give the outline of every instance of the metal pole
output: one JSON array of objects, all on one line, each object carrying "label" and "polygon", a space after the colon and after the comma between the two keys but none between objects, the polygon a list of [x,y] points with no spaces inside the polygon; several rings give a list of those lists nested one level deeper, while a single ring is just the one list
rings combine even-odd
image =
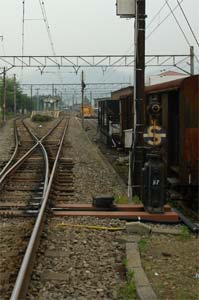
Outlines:
[{"label": "metal pole", "polygon": [[14,74],[14,114],[16,118],[16,74]]},{"label": "metal pole", "polygon": [[82,99],[82,107],[81,105],[82,109],[81,108],[82,111],[82,128],[84,128],[84,90],[85,86],[84,79],[84,72],[82,69],[81,78],[81,83],[82,89],[81,87]]},{"label": "metal pole", "polygon": [[35,89],[37,90],[37,113],[39,110],[39,89]]},{"label": "metal pole", "polygon": [[143,143],[144,121],[144,98],[145,76],[145,16],[145,0],[136,0],[136,8],[135,31],[135,64],[134,73],[134,134],[133,149],[134,155],[132,161],[132,189],[133,195],[141,196],[141,181],[143,162]]},{"label": "metal pole", "polygon": [[6,70],[4,66],[3,77],[3,121],[6,121]]},{"label": "metal pole", "polygon": [[90,104],[92,108],[92,91],[90,91]]},{"label": "metal pole", "polygon": [[33,93],[33,88],[31,83],[30,95],[31,109],[32,112],[34,108],[33,107],[33,101],[32,97]]},{"label": "metal pole", "polygon": [[190,74],[193,75],[194,75],[194,47],[192,46],[190,46]]}]

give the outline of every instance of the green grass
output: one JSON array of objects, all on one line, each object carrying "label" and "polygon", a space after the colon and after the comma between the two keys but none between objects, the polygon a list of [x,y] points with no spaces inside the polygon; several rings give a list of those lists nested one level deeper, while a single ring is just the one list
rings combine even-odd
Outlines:
[{"label": "green grass", "polygon": [[127,282],[120,286],[119,293],[119,299],[128,300],[135,300],[135,296],[136,290],[134,280],[134,272],[132,271],[128,271],[127,274]]},{"label": "green grass", "polygon": [[140,241],[139,239],[138,246],[140,251],[142,252],[146,250],[147,244],[147,240],[145,239],[141,239]]},{"label": "green grass", "polygon": [[187,226],[183,225],[180,230],[180,239],[185,240],[187,240],[191,238],[191,235],[189,230]]},{"label": "green grass", "polygon": [[141,204],[142,203],[139,197],[137,196],[133,196],[132,201],[134,204]]},{"label": "green grass", "polygon": [[53,117],[51,116],[37,114],[33,116],[32,119],[33,122],[48,122],[53,120]]},{"label": "green grass", "polygon": [[120,196],[121,195],[115,195],[114,198],[114,203],[117,204],[128,204],[129,203],[128,198],[128,197],[124,195]]}]

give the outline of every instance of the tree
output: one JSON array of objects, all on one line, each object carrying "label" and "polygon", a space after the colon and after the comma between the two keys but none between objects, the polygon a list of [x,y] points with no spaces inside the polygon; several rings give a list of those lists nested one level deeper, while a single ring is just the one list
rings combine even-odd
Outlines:
[{"label": "tree", "polygon": [[[23,113],[26,108],[27,111],[31,111],[32,109],[31,105],[31,101],[30,97],[26,94],[23,93],[20,87],[20,86],[19,82],[16,82],[16,108],[17,112],[21,112]],[[14,87],[15,83],[13,78],[6,78],[6,112],[14,112]],[[0,81],[0,105],[2,109],[3,103],[3,79],[1,76]]]}]

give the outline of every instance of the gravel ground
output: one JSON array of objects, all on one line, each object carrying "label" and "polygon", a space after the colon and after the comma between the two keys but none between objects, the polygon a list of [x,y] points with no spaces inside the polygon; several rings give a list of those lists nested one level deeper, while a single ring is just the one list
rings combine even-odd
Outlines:
[{"label": "gravel ground", "polygon": [[6,300],[10,299],[11,292],[16,279],[17,273],[19,267],[25,251],[32,229],[33,224],[33,220],[25,218],[0,218],[0,300]]},{"label": "gravel ground", "polygon": [[[76,218],[55,218],[46,225],[46,230],[42,239],[42,243],[40,247],[40,253],[38,254],[37,265],[32,276],[31,287],[29,292],[28,299],[34,299],[41,300],[45,299],[52,300],[56,299],[79,300],[91,300],[96,299],[117,300],[121,299],[119,293],[121,287],[125,279],[124,272],[124,267],[123,263],[125,255],[125,244],[121,242],[120,238],[122,231],[112,232],[105,230],[92,230],[92,229],[69,227],[73,224],[84,225],[115,227],[123,225],[120,221],[114,220],[103,220],[95,218],[75,217]],[[61,224],[68,224],[68,226],[58,226]]]},{"label": "gravel ground", "polygon": [[[125,280],[124,264],[125,246],[121,239],[122,232],[113,232],[72,227],[71,224],[81,224],[113,227],[124,226],[124,223],[116,220],[105,220],[94,218],[56,218],[48,220],[39,250],[28,299],[86,300],[101,299],[107,300],[114,299],[120,300],[119,291]],[[182,236],[160,235],[155,234],[149,237],[141,237],[140,247],[143,266],[159,300],[198,300],[198,293],[198,240],[196,236],[182,234]],[[72,158],[75,164],[74,171],[75,194],[70,202],[91,203],[93,195],[106,194],[124,195],[125,191],[118,182],[117,177],[100,156],[96,145],[90,142],[86,132],[82,132],[80,123],[73,117],[70,122],[69,133],[65,143],[67,147],[64,156]],[[37,123],[28,122],[43,135],[51,127],[50,121],[47,127],[43,124],[41,129]],[[70,226],[56,226],[61,223],[70,224]],[[170,226],[153,225],[157,227],[169,228]],[[182,225],[176,225],[179,230]]]},{"label": "gravel ground", "polygon": [[12,147],[14,147],[14,139],[13,124],[13,120],[9,120],[1,127],[0,128],[0,170],[2,169],[3,163],[4,162],[8,160],[11,157]]},{"label": "gravel ground", "polygon": [[190,234],[181,233],[181,235],[176,237],[172,236],[158,235],[160,236],[154,235],[149,238],[143,237],[140,243],[142,264],[149,279],[156,293],[159,300],[199,300],[199,277],[197,277],[199,273],[199,250],[198,237]]},{"label": "gravel ground", "polygon": [[126,191],[121,185],[118,181],[118,176],[107,164],[100,156],[99,153],[100,153],[96,146],[89,140],[86,133],[81,130],[81,126],[79,121],[71,117],[69,131],[67,137],[67,143],[71,148],[66,150],[66,155],[72,158],[75,164],[74,168],[75,180],[75,194],[76,202],[89,203],[92,201],[92,197],[98,195],[104,194],[121,196],[126,194]]},{"label": "gravel ground", "polygon": [[51,120],[53,121],[45,122],[32,122],[30,118],[26,118],[28,119],[25,119],[25,123],[32,128],[33,132],[37,133],[37,137],[40,138],[42,137],[56,124],[58,120],[56,119]]},{"label": "gravel ground", "polygon": [[[106,230],[98,230],[74,227],[70,224],[83,225],[114,227],[125,227],[125,222],[117,220],[92,218],[93,217],[54,217],[47,221],[32,277],[31,285],[29,290],[28,299],[46,299],[88,300],[99,299],[110,300],[112,299],[119,300],[124,298],[120,295],[120,291],[125,281],[125,269],[124,265],[125,251],[125,244],[120,238],[123,231],[114,232]],[[92,196],[102,194],[111,194],[122,195],[124,192],[117,180],[115,172],[109,169],[98,153],[96,148],[89,140],[86,135],[81,129],[79,121],[74,118],[71,118],[64,151],[63,156],[67,158],[72,158],[75,164],[73,170],[74,176],[75,194],[71,202],[88,203],[92,201]],[[58,226],[61,222],[70,225],[64,226]]]},{"label": "gravel ground", "polygon": [[[155,235],[144,237],[146,236],[141,237],[141,241],[139,242],[141,253],[142,264],[151,284],[157,295],[158,300],[199,300],[199,241],[198,236],[189,233],[186,227],[181,224],[177,225],[169,225],[149,224],[152,228],[170,231],[177,230],[181,231],[181,236],[163,235]],[[102,149],[102,144],[99,140],[99,136],[94,126],[90,122],[86,122],[86,132],[91,141],[97,144],[100,150]],[[104,154],[109,160],[117,171],[117,160],[119,156],[123,156],[118,152],[116,152],[104,146],[103,151]],[[119,171],[120,176],[127,182],[126,177]]]}]

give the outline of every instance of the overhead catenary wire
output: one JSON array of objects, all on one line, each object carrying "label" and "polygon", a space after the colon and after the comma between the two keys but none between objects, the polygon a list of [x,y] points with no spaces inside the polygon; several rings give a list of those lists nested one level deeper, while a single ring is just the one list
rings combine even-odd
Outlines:
[{"label": "overhead catenary wire", "polygon": [[4,37],[2,36],[0,36],[1,42],[2,51],[4,56],[6,55],[5,52],[4,41]]},{"label": "overhead catenary wire", "polygon": [[[146,30],[147,30],[159,15],[162,10],[166,7],[166,3],[163,4],[163,5],[154,16],[148,25],[147,24]],[[166,21],[166,19],[171,15],[171,11],[169,14],[167,14],[165,18],[159,23],[158,24],[150,33],[147,37],[146,35],[146,40],[155,32],[164,21]],[[131,44],[131,46],[124,52],[127,53],[131,50],[134,45],[135,44]],[[174,6],[174,10],[177,9],[178,5],[175,8]],[[185,0],[181,0],[181,4],[183,1]]]},{"label": "overhead catenary wire", "polygon": [[[43,20],[45,24],[48,36],[50,43],[50,44],[52,51],[54,57],[55,55],[55,60],[58,66],[58,68],[60,68],[59,64],[56,58],[56,54],[55,47],[53,42],[52,35],[51,33],[49,24],[46,11],[45,4],[43,0],[39,0],[40,8],[41,6],[41,11],[43,16]],[[63,82],[62,77],[60,72],[58,72],[58,76],[59,76],[61,82]]]},{"label": "overhead catenary wire", "polygon": [[[22,61],[24,56],[25,42],[25,0],[23,0],[22,3],[22,43],[21,47],[22,55]],[[21,80],[23,80],[23,66],[22,64],[21,71]]]},{"label": "overhead catenary wire", "polygon": [[163,5],[154,16],[151,20],[147,26],[148,29],[151,25],[159,15],[162,10],[166,7],[166,3],[163,4]]},{"label": "overhead catenary wire", "polygon": [[[169,12],[162,20],[160,23],[158,23],[156,27],[146,36],[146,40],[161,26],[168,18],[171,14],[171,12]],[[173,8],[172,12],[173,12],[180,6],[178,4]],[[181,3],[185,0],[181,0],[181,2],[179,3]],[[166,6],[166,3],[165,4]]]},{"label": "overhead catenary wire", "polygon": [[23,7],[22,20],[22,58],[24,55],[24,49],[25,35],[25,0],[23,0],[22,3]]},{"label": "overhead catenary wire", "polygon": [[[183,29],[182,28],[182,27],[179,22],[175,14],[174,15],[174,10],[173,10],[168,2],[168,0],[165,0],[166,3],[170,10],[170,11],[174,18],[177,24],[185,39],[189,47],[191,46],[191,45]],[[181,3],[178,3],[178,7],[179,5]]]},{"label": "overhead catenary wire", "polygon": [[[180,23],[177,18],[175,14],[174,13],[174,9],[173,11],[170,5],[169,6],[168,0],[165,0],[166,3],[170,10],[170,11],[174,18],[177,24],[185,39],[189,47],[191,47],[191,45],[183,29],[182,30],[182,25],[181,27]],[[199,61],[196,55],[194,55],[197,61],[198,63]],[[180,3],[178,0],[178,5],[179,7]]]},{"label": "overhead catenary wire", "polygon": [[199,48],[199,43],[193,30],[187,17],[184,11],[184,10],[181,5],[179,1],[180,0],[177,0],[177,2],[179,6],[186,21],[193,36]]},{"label": "overhead catenary wire", "polygon": [[[150,38],[155,31],[159,28],[159,26],[165,22],[171,14],[171,12],[169,12],[169,15],[168,13],[164,19],[163,17],[163,20],[159,23],[158,24],[149,34],[150,35],[146,36],[146,40]],[[154,16],[148,25],[147,24],[146,30],[147,30],[159,15],[162,10],[166,7],[167,3],[164,3]],[[106,75],[109,75],[107,79],[106,77],[104,80],[105,81],[110,78],[110,76],[117,70],[113,69],[111,70],[109,69],[107,73],[109,72],[110,73]],[[132,45],[124,52],[127,53],[128,53],[133,50],[134,44],[130,44]],[[174,11],[178,8],[178,4],[174,7],[173,11]],[[185,0],[182,0],[178,3],[181,3]]]}]

